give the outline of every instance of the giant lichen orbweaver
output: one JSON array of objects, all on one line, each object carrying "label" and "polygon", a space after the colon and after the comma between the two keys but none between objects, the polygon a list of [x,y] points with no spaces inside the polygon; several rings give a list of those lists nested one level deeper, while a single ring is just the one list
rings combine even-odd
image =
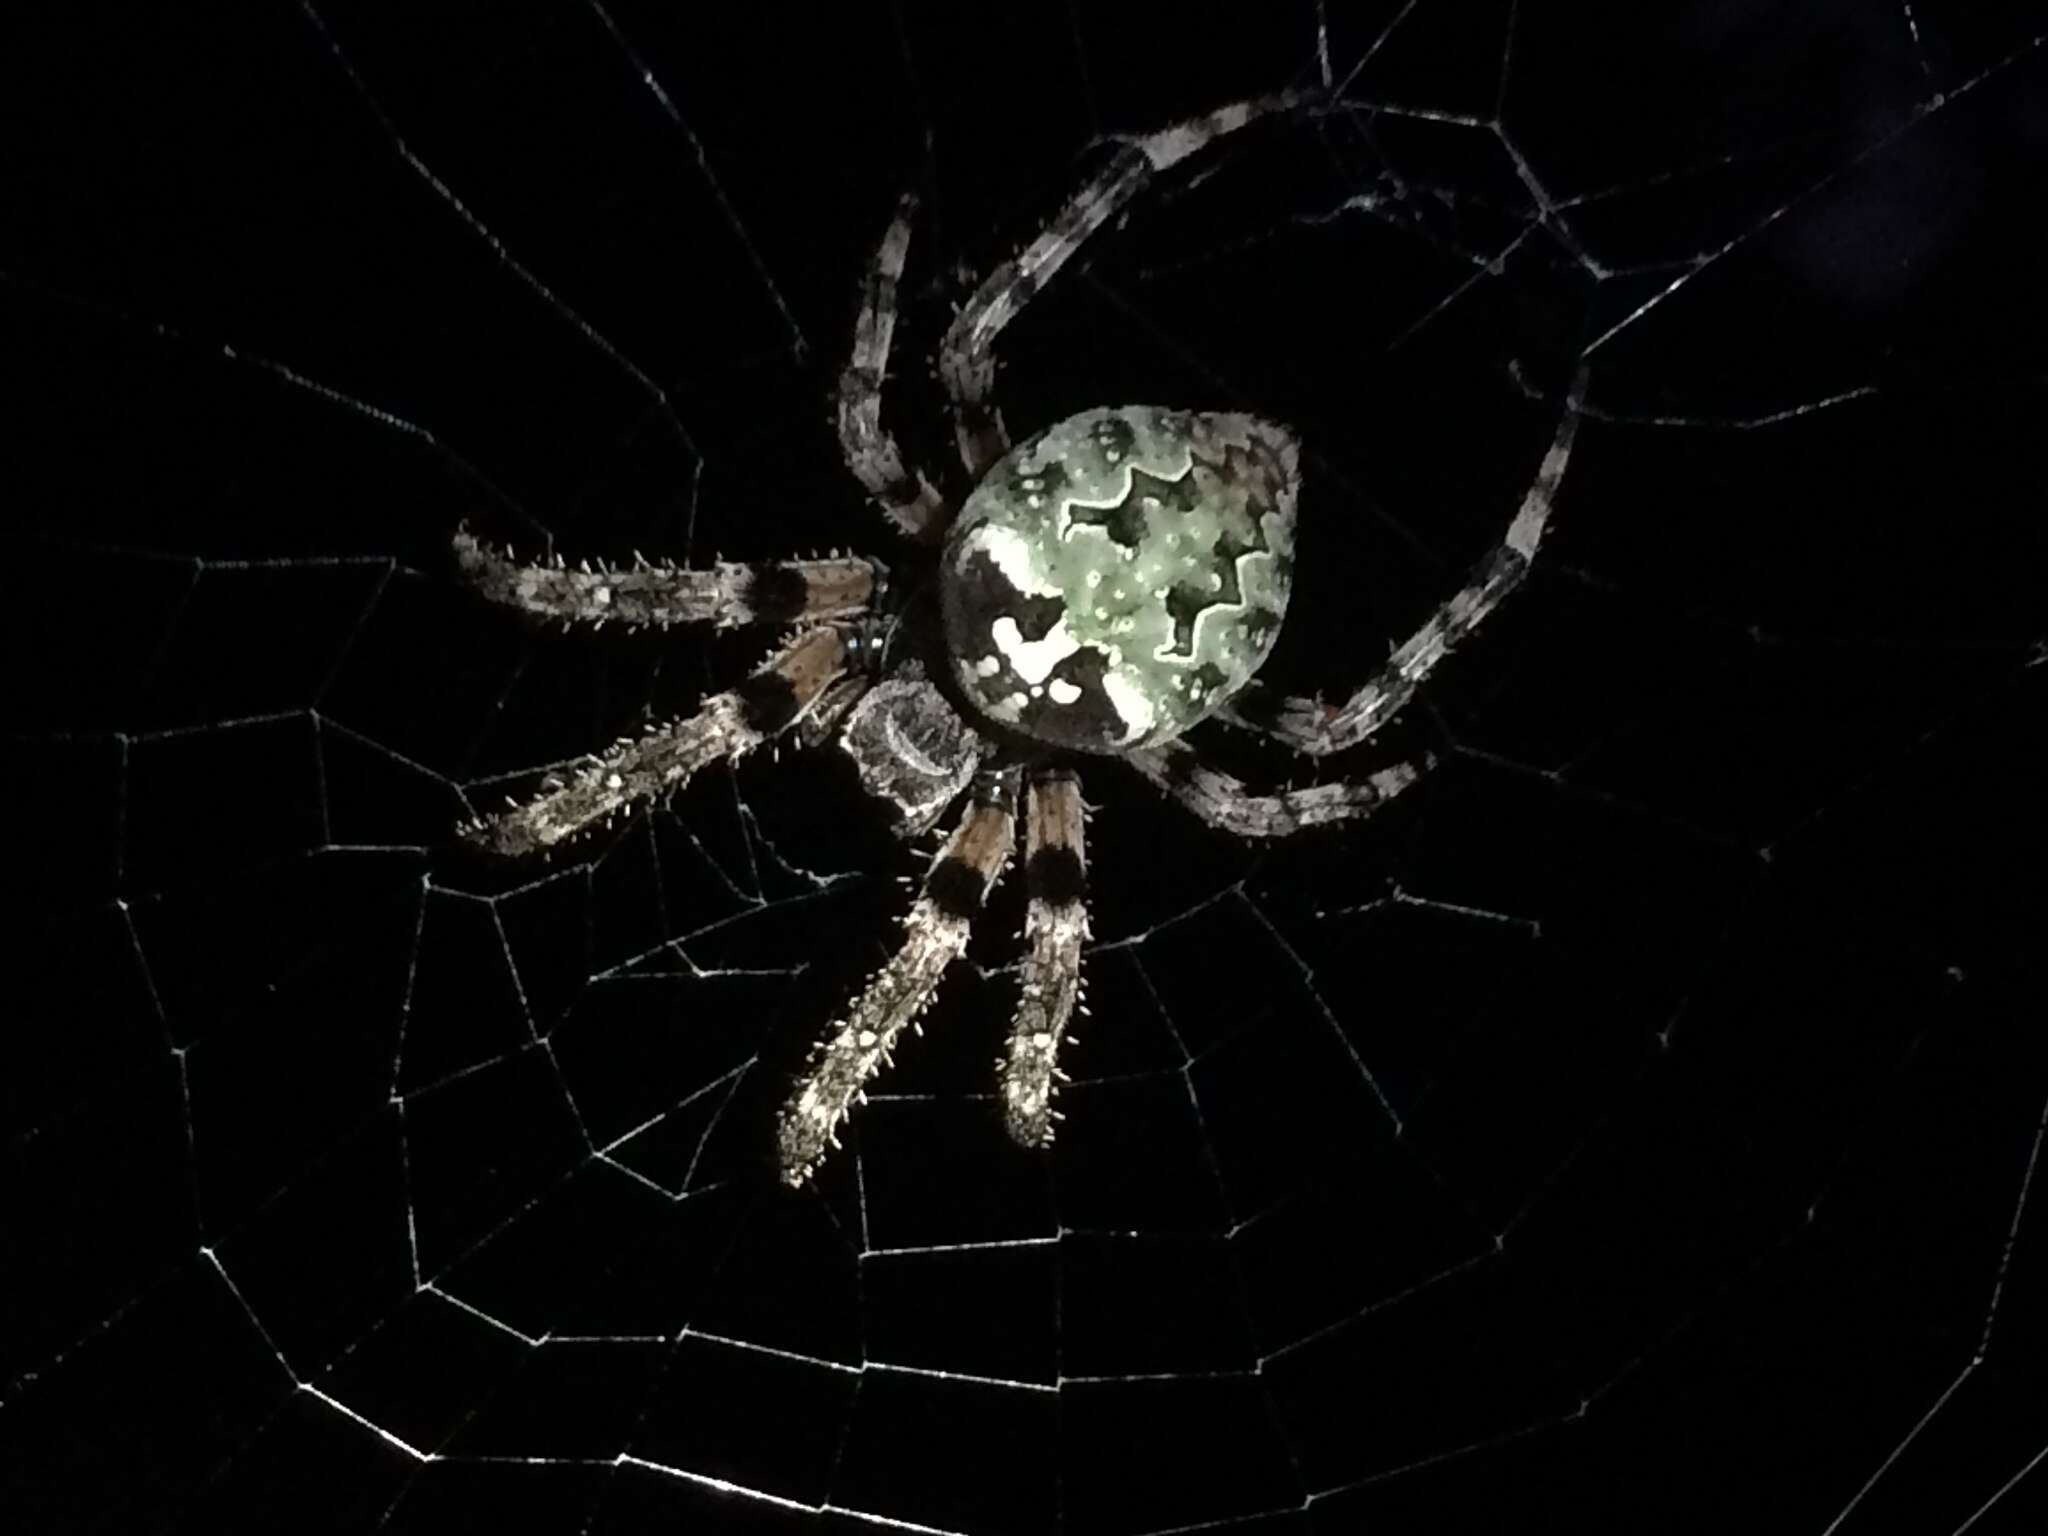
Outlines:
[{"label": "giant lichen orbweaver", "polygon": [[[1076,760],[1118,758],[1216,829],[1258,840],[1372,813],[1419,777],[1412,762],[1313,787],[1259,794],[1201,758],[1184,734],[1209,717],[1320,757],[1361,743],[1406,704],[1431,669],[1520,583],[1532,563],[1572,444],[1584,383],[1574,385],[1553,440],[1502,539],[1455,594],[1341,705],[1247,690],[1272,645],[1289,599],[1300,469],[1296,436],[1285,426],[1247,414],[1131,404],[1082,410],[1012,447],[992,394],[996,338],[1093,233],[1124,211],[1159,173],[1253,122],[1324,100],[1295,91],[1246,100],[1126,142],[1024,249],[989,273],[946,332],[936,357],[971,493],[956,508],[906,459],[881,419],[881,395],[916,201],[903,197],[872,258],[837,399],[837,429],[847,466],[913,551],[895,566],[848,556],[686,569],[638,561],[629,569],[521,562],[459,530],[453,544],[462,576],[489,600],[560,622],[793,626],[762,668],[688,717],[659,725],[543,782],[535,795],[463,828],[470,842],[512,857],[544,851],[627,808],[677,792],[699,768],[782,736],[840,747],[906,837],[928,830],[964,795],[967,807],[927,869],[897,951],[814,1047],[778,1121],[780,1173],[791,1186],[806,1182],[906,1027],[926,1008],[1012,852],[1021,794],[1028,900],[1020,994],[998,1076],[1007,1130],[1020,1145],[1043,1146],[1053,1137],[1057,1050],[1076,1006],[1086,937],[1084,817]],[[876,621],[888,593],[904,594],[885,653]],[[937,580],[904,579],[918,558]]]}]

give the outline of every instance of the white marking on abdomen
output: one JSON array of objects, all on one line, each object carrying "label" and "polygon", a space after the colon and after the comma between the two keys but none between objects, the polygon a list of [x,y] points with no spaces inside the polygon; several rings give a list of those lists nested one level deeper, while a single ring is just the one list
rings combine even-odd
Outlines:
[{"label": "white marking on abdomen", "polygon": [[1016,675],[1027,684],[1041,684],[1057,664],[1080,649],[1082,643],[1067,631],[1066,619],[1064,614],[1044,637],[1035,641],[1025,640],[1015,619],[1007,616],[996,619],[990,626],[990,636],[997,649],[1009,662]]}]

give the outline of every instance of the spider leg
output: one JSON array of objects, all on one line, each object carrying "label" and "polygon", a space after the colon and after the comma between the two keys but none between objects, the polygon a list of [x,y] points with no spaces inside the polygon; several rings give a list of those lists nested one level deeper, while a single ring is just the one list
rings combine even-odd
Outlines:
[{"label": "spider leg", "polygon": [[888,1062],[898,1035],[929,1003],[945,970],[965,949],[971,925],[1011,854],[1020,770],[1008,767],[977,774],[967,811],[926,872],[919,897],[906,917],[902,944],[838,1023],[818,1042],[783,1111],[777,1131],[781,1177],[791,1187],[801,1186],[838,1139],[838,1129],[869,1081]]},{"label": "spider leg", "polygon": [[871,677],[861,671],[841,677],[824,690],[814,707],[801,716],[794,729],[795,738],[799,746],[809,748],[828,744],[843,725],[850,710],[873,685]]},{"label": "spider leg", "polygon": [[935,542],[944,532],[947,510],[939,493],[923,473],[908,467],[895,439],[881,423],[881,398],[897,310],[897,286],[904,268],[917,201],[913,193],[905,193],[871,260],[855,325],[853,345],[839,384],[836,415],[838,433],[848,468],[900,531],[918,542]]},{"label": "spider leg", "polygon": [[721,757],[735,759],[797,723],[846,667],[846,641],[837,629],[822,625],[801,631],[765,665],[734,688],[707,698],[696,714],[621,740],[605,755],[586,759],[564,779],[550,778],[536,796],[460,828],[465,840],[498,854],[515,858],[546,850],[625,809],[682,788],[700,768]]},{"label": "spider leg", "polygon": [[1081,987],[1082,946],[1089,935],[1085,898],[1084,814],[1078,777],[1070,771],[1056,770],[1034,775],[1029,785],[1026,814],[1026,873],[1030,892],[1025,927],[1027,951],[1006,1055],[999,1060],[1006,1126],[1013,1140],[1026,1147],[1044,1147],[1052,1141],[1055,1116],[1050,1103],[1058,1080],[1057,1052],[1077,1004]]},{"label": "spider leg", "polygon": [[1369,816],[1417,780],[1428,763],[1396,763],[1357,780],[1345,780],[1302,789],[1259,794],[1228,773],[1208,765],[1185,742],[1177,741],[1127,754],[1126,762],[1210,825],[1244,839],[1280,838],[1316,825]]},{"label": "spider leg", "polygon": [[630,569],[521,562],[480,542],[467,528],[458,528],[451,542],[460,573],[473,588],[493,602],[566,623],[621,623],[632,627],[708,623],[726,629],[752,623],[831,619],[855,616],[871,607],[881,583],[881,568],[866,559],[851,557],[745,563],[721,562],[707,569],[687,569],[641,561]]},{"label": "spider leg", "polygon": [[1008,450],[1008,436],[991,396],[995,375],[994,344],[1004,328],[1092,234],[1121,213],[1158,174],[1220,139],[1268,115],[1298,108],[1321,98],[1318,92],[1288,91],[1247,99],[1127,141],[1102,171],[1081,186],[1050,224],[1023,250],[991,271],[949,327],[938,352],[938,368],[953,406],[958,447],[969,476],[977,480]]},{"label": "spider leg", "polygon": [[1572,386],[1556,434],[1501,542],[1477,563],[1464,586],[1395,651],[1387,664],[1343,704],[1331,707],[1315,699],[1277,695],[1252,683],[1218,713],[1217,718],[1270,736],[1308,755],[1324,755],[1344,750],[1370,737],[1405,706],[1437,664],[1522,583],[1534,561],[1567,464],[1584,400],[1586,376],[1582,369]]}]

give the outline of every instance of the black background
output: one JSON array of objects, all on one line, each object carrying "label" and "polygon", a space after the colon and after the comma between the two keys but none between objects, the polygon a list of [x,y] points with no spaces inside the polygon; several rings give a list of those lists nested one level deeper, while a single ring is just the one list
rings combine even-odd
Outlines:
[{"label": "black background", "polygon": [[[1,46],[0,389],[5,391],[10,932],[0,1509],[22,1530],[527,1530],[1362,1531],[2040,1528],[2044,1481],[2041,973],[2043,243],[2048,67],[2041,18],[1977,6],[1421,5],[1252,7],[1199,27],[1182,6],[66,8],[63,31]],[[1538,575],[1355,768],[1427,748],[1437,771],[1372,825],[1258,850],[1211,835],[1111,764],[1088,767],[1096,947],[1061,1143],[1045,1161],[1008,1147],[986,1096],[1021,911],[1000,896],[937,1011],[811,1193],[772,1185],[767,1135],[791,1062],[888,944],[906,855],[831,754],[763,755],[539,872],[466,862],[447,835],[469,806],[739,675],[764,637],[534,636],[448,580],[446,535],[465,516],[534,550],[746,557],[889,541],[839,464],[826,412],[863,262],[902,186],[922,192],[891,420],[926,463],[950,463],[924,347],[976,268],[1026,237],[1115,135],[1317,75],[1319,14],[1343,109],[1252,133],[1167,184],[1007,333],[1000,395],[1017,434],[1103,400],[1259,408],[1308,441],[1303,580],[1270,679],[1335,692],[1376,663],[1499,533],[1585,360],[1589,413]],[[1307,782],[1309,769],[1222,741],[1244,771]]]}]

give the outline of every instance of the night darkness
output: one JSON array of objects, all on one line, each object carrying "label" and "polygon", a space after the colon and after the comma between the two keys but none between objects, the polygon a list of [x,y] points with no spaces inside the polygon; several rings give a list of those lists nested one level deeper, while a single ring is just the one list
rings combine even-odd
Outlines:
[{"label": "night darkness", "polygon": [[[1919,4],[1270,4],[1202,37],[1176,6],[314,4],[65,11],[0,44],[0,396],[5,398],[9,999],[0,1012],[0,1525],[23,1532],[1357,1532],[2008,1531],[2048,1526],[2048,1054],[2041,1047],[2048,339],[2039,212],[2048,159],[2048,16]],[[1295,594],[1265,681],[1334,698],[1383,661],[1501,536],[1583,367],[1587,410],[1538,567],[1385,733],[1319,765],[1205,726],[1202,743],[1245,778],[1304,785],[1429,754],[1426,777],[1367,823],[1256,847],[1211,832],[1119,764],[1084,761],[1093,943],[1059,1142],[1043,1157],[1008,1142],[991,1086],[1013,1000],[1024,901],[1013,869],[931,1014],[810,1190],[776,1183],[773,1120],[809,1042],[886,954],[931,841],[905,849],[836,753],[767,750],[537,867],[489,861],[453,829],[546,771],[744,677],[775,633],[545,633],[463,590],[448,550],[458,524],[573,560],[896,552],[840,460],[829,414],[866,259],[904,189],[919,193],[888,420],[951,497],[963,493],[929,350],[977,272],[1035,233],[1110,140],[1328,73],[1332,108],[1249,130],[1173,175],[1042,292],[1001,341],[998,396],[1014,436],[1110,402],[1260,413],[1300,434],[1304,470]]]}]

